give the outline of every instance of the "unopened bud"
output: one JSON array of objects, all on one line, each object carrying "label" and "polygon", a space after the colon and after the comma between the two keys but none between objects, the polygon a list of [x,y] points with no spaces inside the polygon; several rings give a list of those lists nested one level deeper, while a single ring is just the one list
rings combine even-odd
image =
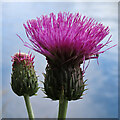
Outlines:
[{"label": "unopened bud", "polygon": [[11,81],[11,85],[12,89],[14,92],[15,93],[19,96],[24,96],[26,94],[30,96],[35,95],[39,88],[38,85],[38,77],[36,75],[33,64],[34,63],[33,61],[34,57],[32,57],[32,54],[28,55],[30,54],[20,53],[21,52],[17,53],[13,56],[12,57],[12,63],[13,61],[12,68]]}]

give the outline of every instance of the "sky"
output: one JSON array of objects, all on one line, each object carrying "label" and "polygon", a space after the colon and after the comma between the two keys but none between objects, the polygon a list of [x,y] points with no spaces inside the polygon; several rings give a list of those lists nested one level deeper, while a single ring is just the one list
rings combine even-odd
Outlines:
[{"label": "sky", "polygon": [[[26,23],[27,20],[35,18],[53,12],[56,14],[60,11],[65,12],[63,11],[75,13],[78,12],[89,17],[91,17],[102,23],[106,26],[110,26],[110,34],[103,40],[106,41],[112,33],[112,43],[110,43],[110,47],[118,42],[118,22],[117,24],[118,18],[118,9],[117,3],[113,2],[114,3],[103,3],[105,2],[97,3],[93,2],[93,3],[89,2],[85,3],[69,2],[60,3],[56,2],[40,2],[36,3],[32,2],[24,3],[26,2],[20,3],[16,2],[8,3],[7,2],[2,4],[2,89],[3,93],[2,98],[2,118],[27,118],[27,113],[24,102],[23,97],[19,97],[12,92],[10,84],[11,80],[12,65],[11,58],[14,54],[20,50],[23,52],[28,53],[30,50],[35,56],[35,68],[36,72],[39,76],[39,80],[44,80],[42,73],[45,72],[45,68],[47,64],[46,60],[44,56],[24,46],[21,40],[17,36],[16,34],[19,34],[23,40],[28,41],[28,39],[26,36],[25,31],[23,27],[23,23]],[[86,71],[85,75],[85,79],[88,79],[87,84],[88,91],[84,92],[87,93],[84,95],[82,100],[72,101],[71,100],[68,104],[67,118],[117,118],[118,116],[118,47],[115,47],[104,53],[100,55],[99,59],[99,65],[97,64],[97,60],[91,60],[90,64]],[[53,101],[46,98],[42,98],[46,95],[42,91],[38,90],[38,95],[30,98],[34,112],[36,118],[56,118],[58,110],[58,101]],[[42,86],[41,82],[39,86]]]}]

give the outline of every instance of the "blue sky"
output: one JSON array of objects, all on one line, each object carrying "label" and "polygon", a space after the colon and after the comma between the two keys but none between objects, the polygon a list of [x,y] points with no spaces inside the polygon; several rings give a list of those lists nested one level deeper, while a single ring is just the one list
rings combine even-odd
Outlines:
[{"label": "blue sky", "polygon": [[[35,56],[35,67],[36,71],[39,76],[39,80],[43,80],[42,72],[45,72],[45,68],[47,63],[44,56],[23,46],[23,44],[20,39],[16,35],[16,33],[20,35],[24,40],[28,40],[25,34],[25,32],[22,24],[26,22],[28,19],[32,19],[38,17],[43,14],[48,14],[52,12],[56,13],[56,14],[60,11],[72,12],[74,13],[78,12],[89,17],[95,18],[97,21],[102,22],[105,26],[109,26],[111,30],[110,34],[112,34],[112,38],[113,42],[109,45],[111,46],[118,43],[118,22],[117,24],[118,16],[117,3],[59,3],[44,3],[40,2],[36,3],[32,2],[27,3],[23,2],[24,3],[15,2],[17,3],[3,3],[2,24],[2,81],[3,93],[4,93],[2,97],[3,103],[2,102],[3,107],[2,116],[4,117],[13,118],[18,117],[22,118],[27,117],[27,113],[23,99],[23,97],[19,97],[13,93],[10,86],[12,65],[11,60],[11,56],[20,50],[23,52],[31,51]],[[105,52],[105,53],[100,55],[99,60],[99,66],[96,60],[91,60],[91,62],[85,73],[85,79],[88,79],[88,91],[85,92],[88,93],[84,95],[82,100],[73,101],[69,102],[68,107],[67,117],[72,118],[118,118],[118,51],[116,46],[110,50]],[[58,101],[51,101],[53,100],[43,98],[45,95],[39,89],[38,96],[31,97],[32,104],[35,115],[35,117],[40,118],[50,118],[57,117],[58,107]],[[109,36],[105,38],[105,42],[107,40]],[[42,86],[41,84],[40,82],[40,86]]]}]

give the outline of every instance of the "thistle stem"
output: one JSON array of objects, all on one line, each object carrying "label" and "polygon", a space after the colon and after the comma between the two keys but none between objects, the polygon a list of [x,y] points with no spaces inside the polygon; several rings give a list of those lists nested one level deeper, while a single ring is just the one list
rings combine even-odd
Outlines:
[{"label": "thistle stem", "polygon": [[59,109],[58,116],[58,120],[65,120],[66,118],[67,109],[68,103],[68,99],[67,101],[64,97],[64,90],[62,90],[62,92],[59,102]]},{"label": "thistle stem", "polygon": [[29,95],[24,95],[24,99],[26,104],[27,112],[28,112],[29,120],[34,120],[34,115],[32,109],[31,103],[30,102]]},{"label": "thistle stem", "polygon": [[61,99],[59,101],[59,107],[58,120],[65,120],[67,111],[68,101],[69,100]]}]

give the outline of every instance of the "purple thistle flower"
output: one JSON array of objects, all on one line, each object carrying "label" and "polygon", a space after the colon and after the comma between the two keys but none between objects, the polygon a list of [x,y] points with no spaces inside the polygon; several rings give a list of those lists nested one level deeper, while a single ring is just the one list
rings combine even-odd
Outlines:
[{"label": "purple thistle flower", "polygon": [[64,13],[59,12],[57,17],[54,13],[50,13],[50,16],[44,15],[36,19],[28,20],[26,25],[24,24],[23,23],[27,36],[33,45],[27,44],[29,43],[24,42],[26,46],[46,56],[48,63],[53,64],[62,65],[66,63],[80,64],[84,61],[90,59],[98,58],[98,55],[102,53],[111,48],[112,47],[110,47],[103,51],[99,51],[111,42],[110,37],[106,43],[102,43],[102,41],[109,33],[109,28],[104,26],[103,24],[96,22],[93,18],[89,18],[85,16],[82,17],[79,13],[73,15],[72,13],[68,13],[64,12]]},{"label": "purple thistle flower", "polygon": [[[111,42],[110,37],[111,39],[111,35],[105,44],[101,41],[109,34],[109,27],[105,27],[103,24],[96,22],[93,18],[89,18],[85,16],[82,17],[79,13],[74,14],[65,12],[63,13],[59,12],[57,16],[53,13],[50,13],[50,16],[44,15],[39,18],[30,20],[27,21],[27,24],[23,24],[24,27],[27,35],[32,44],[33,45],[31,45],[26,42],[25,42],[18,36],[24,43],[24,45],[42,54],[46,57],[48,63],[46,68],[46,72],[44,75],[45,78],[44,83],[44,91],[48,98],[50,98],[53,100],[60,100],[61,98],[67,100],[75,100],[80,99],[86,89],[85,88],[86,85],[84,80],[83,79],[85,71],[89,64],[91,58],[92,59],[98,59],[99,54],[103,53],[107,50],[111,48],[111,46],[104,50],[100,50]],[[89,60],[88,64],[85,69],[85,60]],[[79,67],[83,62],[83,70]],[[117,45],[112,46],[113,47]]]}]

